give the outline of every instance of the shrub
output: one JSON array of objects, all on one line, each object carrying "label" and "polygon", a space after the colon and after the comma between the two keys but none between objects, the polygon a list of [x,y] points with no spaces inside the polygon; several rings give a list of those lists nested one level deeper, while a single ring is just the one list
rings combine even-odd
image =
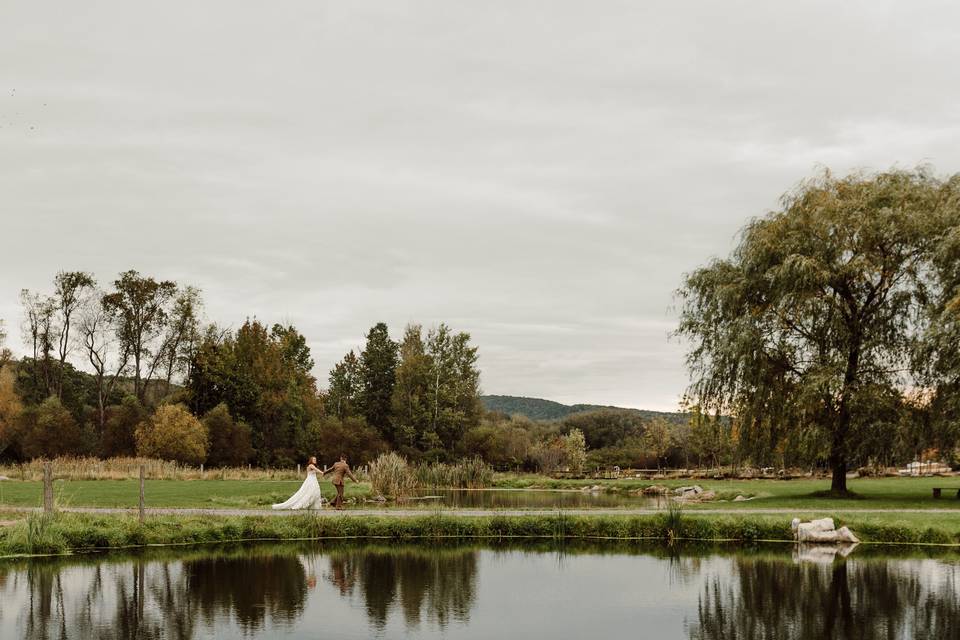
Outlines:
[{"label": "shrub", "polygon": [[432,487],[469,488],[474,489],[487,487],[492,483],[493,475],[493,470],[488,464],[479,458],[475,457],[452,464],[439,463],[423,464],[416,466],[415,475],[418,485],[422,487]]},{"label": "shrub", "polygon": [[208,447],[208,434],[205,426],[182,405],[165,405],[158,408],[155,414],[138,426],[135,433],[138,455],[146,457],[154,457],[187,463],[198,464],[206,459]]}]

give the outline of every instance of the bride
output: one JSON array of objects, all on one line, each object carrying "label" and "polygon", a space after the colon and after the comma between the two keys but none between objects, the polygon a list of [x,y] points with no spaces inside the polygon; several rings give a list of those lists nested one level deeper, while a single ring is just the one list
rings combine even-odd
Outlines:
[{"label": "bride", "polygon": [[319,508],[323,505],[324,500],[322,495],[317,477],[318,472],[322,474],[326,470],[320,470],[316,465],[316,457],[311,457],[307,466],[307,475],[302,485],[289,499],[282,503],[278,504],[273,504],[272,508],[276,510],[291,510]]}]

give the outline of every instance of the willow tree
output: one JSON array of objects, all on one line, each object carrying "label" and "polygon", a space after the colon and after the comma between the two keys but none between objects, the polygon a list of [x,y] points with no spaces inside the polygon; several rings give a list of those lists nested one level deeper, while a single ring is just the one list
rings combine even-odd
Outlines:
[{"label": "willow tree", "polygon": [[803,183],[782,198],[781,208],[749,223],[731,256],[711,263],[687,275],[679,294],[682,306],[678,335],[689,341],[690,400],[707,412],[733,416],[742,439],[764,441],[772,448],[783,440],[813,431],[820,435],[832,470],[832,492],[845,493],[852,437],[871,427],[875,399],[917,388],[915,354],[929,334],[932,303],[942,295],[943,279],[936,276],[938,261],[960,222],[960,175],[942,181],[921,169],[837,178],[827,173]]}]

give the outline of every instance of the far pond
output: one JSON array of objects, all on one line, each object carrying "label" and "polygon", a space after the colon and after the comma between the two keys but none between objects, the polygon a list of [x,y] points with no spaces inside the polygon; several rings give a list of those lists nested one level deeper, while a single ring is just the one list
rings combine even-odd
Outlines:
[{"label": "far pond", "polygon": [[465,509],[567,509],[594,508],[656,508],[664,502],[662,498],[631,494],[608,492],[597,492],[574,490],[529,490],[495,489],[472,490],[462,489],[424,489],[417,498],[398,501],[392,505],[403,508],[426,508],[435,507]]},{"label": "far pond", "polygon": [[0,563],[0,638],[474,638],[616,638],[693,639],[951,638],[960,636],[960,566],[957,555],[926,555],[921,550],[892,556],[857,549],[847,558],[784,546],[745,550],[653,547],[621,544],[559,546],[547,543],[515,547],[355,545],[283,545],[156,550],[133,556],[105,555]]}]

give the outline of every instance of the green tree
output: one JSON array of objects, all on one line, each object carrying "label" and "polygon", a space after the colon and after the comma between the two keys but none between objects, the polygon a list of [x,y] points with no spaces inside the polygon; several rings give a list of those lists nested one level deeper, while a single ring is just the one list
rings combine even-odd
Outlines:
[{"label": "green tree", "polygon": [[34,389],[43,388],[42,397],[50,396],[54,392],[53,361],[53,352],[56,329],[54,320],[56,307],[54,299],[23,288],[20,293],[20,300],[23,308],[24,320],[22,329],[25,339],[32,348],[32,366],[30,372]]},{"label": "green tree", "polygon": [[71,413],[56,396],[51,396],[40,404],[27,407],[19,414],[22,425],[20,437],[23,455],[28,458],[46,457],[50,458],[66,455],[85,454],[82,431]]},{"label": "green tree", "polygon": [[63,387],[63,378],[66,360],[72,350],[73,344],[70,335],[75,313],[83,306],[86,297],[97,284],[91,274],[79,271],[74,272],[60,271],[54,278],[55,292],[52,300],[58,315],[57,324],[59,329],[57,337],[58,344],[59,366],[55,392],[58,397],[62,397]]},{"label": "green tree", "polygon": [[245,422],[250,427],[256,460],[260,465],[289,466],[301,457],[298,447],[310,422],[321,414],[321,404],[311,370],[313,362],[305,340],[294,328],[275,325],[271,330],[257,320],[249,320],[235,333],[209,328],[196,351],[187,385],[192,409],[201,415],[222,403],[226,404],[234,420]]},{"label": "green tree", "polygon": [[357,415],[361,386],[361,374],[360,361],[352,349],[329,373],[329,387],[327,395],[327,405],[330,412],[341,420],[349,416]]},{"label": "green tree", "polygon": [[171,281],[158,281],[151,277],[143,277],[135,269],[120,274],[114,285],[115,291],[103,296],[103,305],[112,315],[116,324],[118,341],[131,354],[134,379],[134,393],[142,403],[145,399],[146,387],[165,355],[164,348],[159,342],[166,329],[169,315],[168,305],[177,294],[177,285]]},{"label": "green tree", "polygon": [[396,380],[392,396],[393,436],[394,444],[405,447],[416,447],[422,442],[423,434],[429,430],[431,423],[431,405],[428,395],[431,370],[431,358],[426,354],[421,325],[412,324],[407,326],[399,349],[400,361],[396,371]]},{"label": "green tree", "polygon": [[678,334],[692,344],[687,360],[693,379],[690,397],[707,412],[734,416],[742,438],[755,439],[764,434],[770,450],[787,434],[811,425],[827,434],[833,491],[846,494],[851,434],[868,422],[872,396],[908,386],[912,351],[923,338],[930,298],[930,278],[946,245],[955,244],[960,210],[960,177],[942,181],[924,172],[892,172],[836,178],[828,173],[804,183],[783,198],[782,208],[748,224],[733,255],[690,273],[680,291],[683,304]]},{"label": "green tree", "polygon": [[587,449],[585,437],[581,431],[575,428],[563,437],[564,462],[569,466],[570,471],[578,474],[582,472],[587,458]]},{"label": "green tree", "polygon": [[183,405],[164,405],[159,407],[153,415],[139,425],[135,432],[137,454],[144,457],[157,458],[192,464],[200,464],[206,459],[209,442],[206,427]]},{"label": "green tree", "polygon": [[368,424],[376,429],[384,439],[392,440],[391,427],[391,405],[398,359],[398,345],[389,336],[387,325],[381,322],[372,327],[367,335],[365,347],[360,356],[360,409]]},{"label": "green tree", "polygon": [[604,409],[573,414],[563,419],[564,429],[578,429],[583,433],[588,448],[595,449],[620,445],[628,438],[641,435],[644,427],[643,417],[637,412],[628,410]]},{"label": "green tree", "polygon": [[121,403],[117,405],[112,405],[107,408],[104,427],[100,437],[100,454],[104,457],[123,457],[136,455],[136,445],[135,430],[149,415],[134,394],[123,397]]},{"label": "green tree", "polygon": [[175,374],[189,374],[189,368],[195,350],[200,338],[200,316],[202,312],[202,303],[199,290],[194,287],[187,286],[178,292],[172,304],[167,321],[158,359],[158,364],[164,368],[165,394],[169,395],[172,380]]},{"label": "green tree", "polygon": [[314,420],[308,427],[305,439],[301,447],[303,456],[315,455],[321,460],[332,460],[342,454],[347,455],[352,464],[367,464],[389,450],[388,445],[373,428],[368,425],[362,417],[351,416],[341,419],[334,416],[327,416]]},{"label": "green tree", "polygon": [[658,470],[661,468],[661,462],[669,453],[672,441],[670,424],[665,420],[661,418],[654,418],[647,426],[643,437],[646,445],[655,456]]},{"label": "green tree", "polygon": [[479,423],[482,410],[479,398],[479,370],[476,365],[478,357],[478,349],[469,345],[470,334],[462,332],[453,335],[448,326],[442,323],[427,334],[426,351],[430,360],[429,385],[427,396],[431,415],[431,427],[427,435],[432,435],[448,450],[452,450],[459,442],[465,432]]},{"label": "green tree", "polygon": [[235,422],[230,414],[229,409],[225,403],[221,403],[209,411],[203,416],[202,421],[209,435],[209,448],[207,456],[207,463],[211,466],[223,467],[245,465],[252,458],[254,453],[251,442],[251,431],[248,425],[242,422]]}]

